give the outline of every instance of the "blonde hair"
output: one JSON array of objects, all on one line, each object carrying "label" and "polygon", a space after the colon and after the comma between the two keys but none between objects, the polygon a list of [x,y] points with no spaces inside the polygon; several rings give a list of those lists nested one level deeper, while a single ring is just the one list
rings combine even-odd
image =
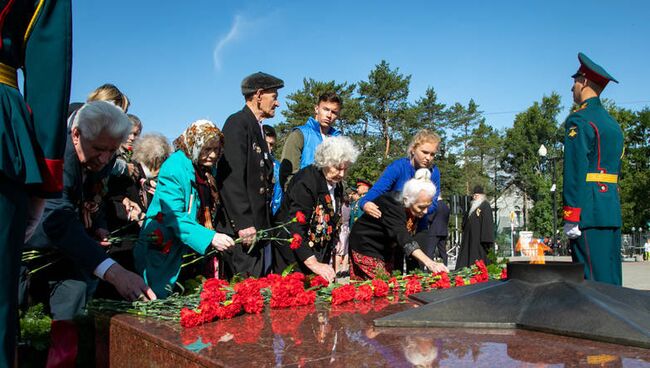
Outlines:
[{"label": "blonde hair", "polygon": [[114,104],[125,112],[127,112],[130,104],[128,97],[123,93],[113,84],[108,83],[99,87],[92,92],[88,95],[87,102],[96,101],[106,101],[110,102]]},{"label": "blonde hair", "polygon": [[431,143],[437,145],[441,142],[441,137],[436,133],[432,131],[425,129],[420,129],[412,139],[407,149],[407,154],[410,158],[415,149],[421,145],[427,143]]},{"label": "blonde hair", "polygon": [[153,171],[159,169],[164,161],[172,154],[172,147],[166,137],[158,133],[147,133],[133,143],[133,160],[145,165],[148,169]]}]

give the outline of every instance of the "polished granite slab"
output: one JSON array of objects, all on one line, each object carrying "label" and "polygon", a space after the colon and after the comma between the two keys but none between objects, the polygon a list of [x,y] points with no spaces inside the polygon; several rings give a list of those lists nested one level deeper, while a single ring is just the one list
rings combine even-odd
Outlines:
[{"label": "polished granite slab", "polygon": [[530,331],[507,329],[403,328],[374,328],[372,320],[419,306],[412,303],[389,303],[385,300],[345,305],[328,308],[314,306],[282,310],[269,310],[257,315],[246,315],[185,330],[176,323],[155,321],[130,315],[119,315],[112,318],[110,326],[110,367],[320,367],[324,366],[341,367],[521,367],[539,366],[560,367],[650,367],[650,350],[591,341]]},{"label": "polished granite slab", "polygon": [[[511,261],[508,266],[508,280],[493,281],[455,288],[418,293],[409,297],[426,305],[375,320],[375,325],[385,327],[451,327],[474,328],[481,327],[504,328],[519,328],[650,349],[650,291],[632,289],[583,279],[583,264],[564,262],[551,262],[544,264],[533,264]],[[469,306],[474,313],[465,313]]]}]

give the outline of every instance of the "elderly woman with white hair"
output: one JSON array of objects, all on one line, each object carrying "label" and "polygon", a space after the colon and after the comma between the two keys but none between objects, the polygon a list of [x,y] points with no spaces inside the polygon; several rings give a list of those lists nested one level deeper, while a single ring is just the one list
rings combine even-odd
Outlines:
[{"label": "elderly woman with white hair", "polygon": [[[295,222],[288,224],[288,230],[293,234],[298,234],[301,238],[292,245],[284,241],[274,242],[273,272],[279,273],[292,264],[297,263],[297,269],[303,273],[319,275],[331,282],[335,277],[335,271],[329,263],[332,251],[338,237],[337,235],[341,225],[341,210],[343,198],[343,189],[342,182],[347,174],[349,168],[357,159],[359,152],[350,138],[341,136],[325,138],[316,149],[314,163],[302,169],[294,175],[286,190],[280,207],[275,218],[276,225],[290,221],[299,210],[305,217],[305,223]],[[287,232],[283,231],[277,236],[286,236]]]},{"label": "elderly woman with white hair", "polygon": [[444,264],[435,262],[424,253],[413,237],[417,227],[418,220],[426,214],[436,191],[435,185],[430,180],[430,170],[423,168],[416,171],[415,177],[406,182],[401,193],[397,192],[388,192],[373,200],[383,215],[378,218],[366,213],[356,221],[351,230],[349,238],[349,244],[351,255],[350,260],[351,264],[350,271],[351,279],[356,280],[373,279],[379,274],[390,274],[392,270],[394,250],[396,246],[401,247],[406,255],[418,261],[430,271],[434,272],[448,271]]}]

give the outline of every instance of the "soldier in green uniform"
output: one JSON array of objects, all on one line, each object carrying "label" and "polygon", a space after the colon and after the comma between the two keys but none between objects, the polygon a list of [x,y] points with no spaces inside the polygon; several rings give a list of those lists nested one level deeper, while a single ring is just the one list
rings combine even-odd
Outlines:
[{"label": "soldier in green uniform", "polygon": [[[71,6],[69,0],[0,0],[0,224],[0,367],[10,367],[14,365],[15,341],[17,330],[17,289],[21,250],[26,234],[39,221],[45,198],[53,198],[60,194],[62,187],[63,156],[66,139],[66,115],[69,96],[71,60]],[[19,92],[17,82],[17,69],[22,69],[24,77],[24,98]]]},{"label": "soldier in green uniform", "polygon": [[563,206],[564,232],[569,237],[574,262],[580,262],[584,264],[585,279],[618,285],[622,285],[621,259],[620,255],[621,239],[620,228],[622,223],[618,187],[618,177],[620,172],[624,141],[622,130],[617,122],[610,116],[602,105],[599,96],[609,81],[618,82],[602,68],[583,54],[579,52],[580,69],[571,77],[575,80],[572,89],[574,101],[578,107],[568,117],[565,122]]}]

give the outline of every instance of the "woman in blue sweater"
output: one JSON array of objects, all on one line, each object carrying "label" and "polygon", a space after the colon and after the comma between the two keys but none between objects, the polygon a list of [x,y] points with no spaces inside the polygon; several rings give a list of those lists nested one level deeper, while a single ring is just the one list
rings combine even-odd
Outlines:
[{"label": "woman in blue sweater", "polygon": [[414,137],[410,143],[407,151],[408,157],[398,159],[389,164],[382,174],[365,196],[359,200],[359,204],[364,212],[376,218],[381,218],[381,212],[373,200],[385,193],[393,191],[396,192],[401,192],[403,187],[406,182],[414,177],[416,170],[423,168],[428,168],[431,173],[431,180],[434,184],[436,188],[436,192],[433,198],[433,202],[429,208],[427,214],[431,214],[435,212],[440,191],[440,173],[438,168],[434,163],[434,157],[438,150],[440,139],[439,135],[426,129],[421,129]]},{"label": "woman in blue sweater", "polygon": [[[407,150],[408,156],[394,161],[387,167],[366,195],[359,200],[359,206],[367,214],[378,219],[382,216],[380,209],[373,201],[384,193],[393,192],[401,192],[406,182],[414,177],[415,173],[418,169],[425,168],[429,169],[431,173],[431,180],[434,184],[436,189],[432,202],[427,211],[427,216],[423,216],[418,225],[418,231],[427,230],[431,216],[435,212],[440,192],[440,171],[434,163],[434,157],[437,152],[441,139],[439,135],[423,128],[412,139]],[[394,256],[394,269],[401,270],[404,256],[400,253]],[[409,269],[417,267],[417,263],[409,262]],[[423,243],[423,249],[428,247]]]}]

